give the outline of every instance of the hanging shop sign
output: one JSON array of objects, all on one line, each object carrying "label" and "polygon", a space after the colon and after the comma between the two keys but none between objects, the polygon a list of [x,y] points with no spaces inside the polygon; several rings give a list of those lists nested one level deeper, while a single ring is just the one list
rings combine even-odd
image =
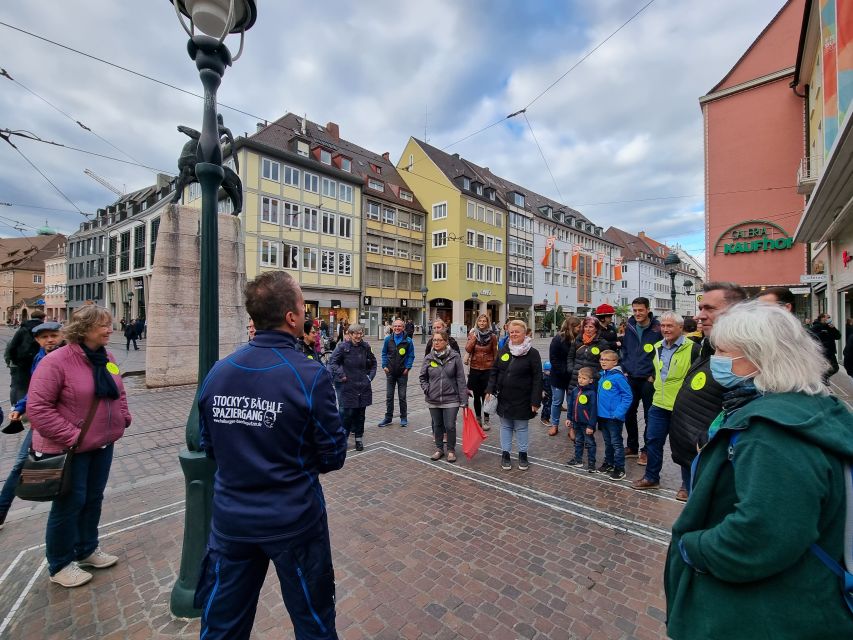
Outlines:
[{"label": "hanging shop sign", "polygon": [[719,236],[715,244],[714,251],[715,255],[722,253],[723,255],[788,250],[792,248],[794,240],[785,229],[774,223],[763,220],[747,220],[730,227]]}]

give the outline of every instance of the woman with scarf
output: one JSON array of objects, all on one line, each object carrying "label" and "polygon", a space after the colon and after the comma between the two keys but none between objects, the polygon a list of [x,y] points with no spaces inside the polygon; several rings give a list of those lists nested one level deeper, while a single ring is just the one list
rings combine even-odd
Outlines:
[{"label": "woman with scarf", "polygon": [[505,470],[513,469],[510,454],[514,433],[517,439],[518,455],[518,469],[525,470],[529,469],[528,452],[529,431],[528,422],[538,413],[542,400],[542,365],[540,355],[532,346],[531,339],[526,336],[527,326],[522,320],[513,320],[508,323],[508,341],[500,350],[491,371],[486,399],[495,394],[498,400],[497,412],[501,419],[501,442],[502,454],[501,467]]},{"label": "woman with scarf", "polygon": [[578,382],[578,372],[585,367],[589,367],[595,372],[594,381],[597,382],[600,370],[600,353],[611,348],[609,342],[602,337],[600,323],[597,318],[590,316],[583,319],[581,323],[580,332],[572,343],[569,352],[567,371],[571,372],[569,388],[574,388]]},{"label": "woman with scarf", "polygon": [[422,364],[419,379],[430,413],[436,449],[430,459],[436,461],[444,457],[444,444],[446,435],[447,453],[447,461],[452,463],[457,460],[455,451],[456,441],[456,421],[459,408],[467,406],[468,395],[465,380],[464,366],[461,357],[449,345],[449,336],[446,331],[440,330],[433,333],[433,348],[426,356]]},{"label": "woman with scarf", "polygon": [[482,314],[477,318],[476,326],[469,334],[465,349],[468,355],[466,361],[470,366],[467,386],[473,394],[474,411],[478,420],[483,426],[483,430],[489,430],[489,413],[482,413],[482,401],[485,395],[489,380],[491,369],[497,355],[497,337],[491,329],[488,315]]},{"label": "woman with scarf", "polygon": [[[80,586],[90,581],[93,575],[84,568],[104,569],[115,565],[119,559],[100,550],[98,529],[104,490],[109,476],[113,455],[113,445],[132,422],[119,369],[106,347],[112,333],[112,317],[106,309],[93,305],[85,305],[75,312],[65,331],[66,347],[53,351],[41,361],[30,384],[27,408],[33,431],[32,449],[37,457],[59,454],[76,445],[70,468],[71,488],[68,494],[53,501],[46,528],[46,552],[50,581],[67,588]],[[90,422],[82,441],[76,442],[88,418]]]},{"label": "woman with scarf", "polygon": [[796,317],[780,306],[757,302],[734,305],[714,322],[712,339],[716,350],[710,361],[711,376],[726,389],[722,412],[710,426],[708,442],[694,462],[692,485],[688,501],[673,528],[664,577],[668,613],[667,632],[672,640],[724,638],[853,638],[853,596],[845,603],[841,581],[834,573],[844,561],[845,498],[845,483],[851,482],[843,464],[853,458],[853,417],[840,400],[830,396],[820,377],[826,366],[818,343],[800,325]]}]

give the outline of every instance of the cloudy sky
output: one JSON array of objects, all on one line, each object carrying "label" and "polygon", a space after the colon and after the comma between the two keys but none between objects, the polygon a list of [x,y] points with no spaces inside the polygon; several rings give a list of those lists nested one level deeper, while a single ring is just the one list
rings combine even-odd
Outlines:
[{"label": "cloudy sky", "polygon": [[[697,255],[703,251],[703,155],[701,113],[697,99],[718,83],[785,2],[781,0],[657,0],[541,97],[543,91],[646,4],[647,0],[433,0],[426,2],[319,0],[259,1],[259,19],[246,38],[244,54],[225,75],[219,94],[222,114],[235,135],[253,131],[258,118],[272,120],[291,110],[319,123],[339,122],[342,137],[396,160],[411,134],[470,159],[517,183],[576,208],[598,224],[645,232],[663,242],[680,242]],[[0,236],[29,234],[44,223],[71,234],[84,219],[76,209],[89,213],[112,202],[116,196],[82,173],[87,167],[117,187],[133,190],[154,182],[152,168],[174,173],[177,154],[186,139],[175,130],[178,123],[200,128],[200,99],[95,61],[11,28],[24,30],[197,94],[201,87],[172,6],[164,0],[64,0],[51,2],[5,2],[1,8],[0,64],[17,83],[0,77],[0,129],[23,130],[52,141],[128,161],[124,163],[13,137],[20,151],[72,201],[65,200],[13,147],[0,143]],[[530,104],[526,113],[457,143],[461,139]],[[30,89],[69,116],[46,104],[20,85]]]}]

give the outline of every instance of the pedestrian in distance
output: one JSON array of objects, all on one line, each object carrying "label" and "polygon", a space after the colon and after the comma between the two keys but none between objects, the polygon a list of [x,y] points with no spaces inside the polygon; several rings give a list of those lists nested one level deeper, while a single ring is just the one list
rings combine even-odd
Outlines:
[{"label": "pedestrian in distance", "polygon": [[[631,302],[632,317],[628,319],[624,335],[621,340],[621,366],[627,376],[632,392],[632,403],[628,410],[625,421],[626,439],[626,458],[638,458],[641,464],[647,464],[646,443],[649,410],[652,405],[654,390],[654,370],[653,363],[654,345],[662,339],[659,322],[650,311],[650,301],[644,297],[637,297]],[[644,423],[643,444],[640,448],[637,414],[641,401],[643,406]]]},{"label": "pedestrian in distance", "polygon": [[822,378],[825,384],[828,384],[828,379],[839,370],[839,365],[837,359],[837,352],[836,341],[841,340],[841,332],[832,324],[832,318],[826,313],[821,313],[811,326],[811,331],[822,347],[823,357],[829,365],[824,373]]},{"label": "pedestrian in distance", "polygon": [[135,322],[132,321],[126,324],[123,334],[126,339],[126,350],[129,352],[131,342],[133,342],[134,349],[138,351],[137,338],[137,331]]},{"label": "pedestrian in distance", "polygon": [[[449,330],[446,323],[440,318],[435,318],[432,323],[432,335],[437,331],[444,331],[448,333],[450,347],[457,353],[461,355],[461,350],[455,338],[449,335]],[[429,353],[432,349],[432,341],[431,339],[426,342],[425,355]]]},{"label": "pedestrian in distance", "polygon": [[348,326],[347,334],[350,339],[339,342],[329,360],[328,368],[338,386],[339,395],[338,397],[347,439],[351,433],[355,438],[355,447],[358,452],[364,450],[363,439],[366,408],[372,404],[372,391],[371,384],[377,372],[377,361],[369,346],[364,340],[364,327],[358,323]]},{"label": "pedestrian in distance", "polygon": [[590,367],[583,367],[578,373],[577,384],[572,391],[569,403],[569,414],[566,421],[566,427],[575,431],[574,456],[566,464],[571,467],[584,467],[583,456],[585,448],[587,453],[587,469],[589,473],[597,473],[596,462],[597,447],[595,437],[598,419],[597,414],[597,393],[594,379],[595,371]]},{"label": "pedestrian in distance", "polygon": [[490,418],[489,414],[482,411],[482,402],[485,396],[488,385],[492,367],[497,356],[497,337],[491,329],[488,315],[482,314],[477,318],[476,326],[469,334],[465,345],[466,357],[466,362],[469,366],[468,385],[473,397],[473,406],[476,417],[486,432],[491,429],[489,422]]},{"label": "pedestrian in distance", "polygon": [[297,349],[305,355],[308,359],[316,360],[315,339],[317,332],[313,322],[309,320],[305,320],[303,324],[303,331],[302,335],[297,342]]},{"label": "pedestrian in distance", "polygon": [[137,319],[135,324],[137,337],[139,339],[145,339],[146,323],[145,319],[141,318]]},{"label": "pedestrian in distance", "polygon": [[412,339],[415,331],[415,327],[414,322],[409,318],[405,323],[405,332],[408,338]]},{"label": "pedestrian in distance", "polygon": [[[701,346],[683,335],[683,318],[672,311],[667,311],[660,316],[660,324],[663,340],[654,345],[653,364],[655,371],[653,404],[649,412],[649,423],[647,429],[647,463],[644,476],[632,484],[633,488],[639,490],[655,489],[659,487],[661,469],[663,464],[664,446],[669,432],[675,399],[694,361],[698,359]],[[688,492],[690,473],[689,467],[681,467],[682,485],[679,491]]]},{"label": "pedestrian in distance", "polygon": [[[15,496],[15,489],[19,482],[23,465],[28,455],[32,441],[32,429],[28,429],[23,439],[16,459],[0,492],[0,528],[2,528],[7,515]],[[33,328],[32,333],[40,348],[32,364],[31,374],[46,355],[62,345],[61,324],[54,322],[45,322]],[[10,423],[20,422],[26,411],[26,406],[28,395],[24,395],[14,406],[9,415]],[[2,410],[0,410],[0,421],[2,421]],[[3,430],[8,433],[8,427]],[[24,427],[19,425],[18,430]]]},{"label": "pedestrian in distance", "polygon": [[431,417],[435,448],[430,460],[436,461],[444,457],[444,445],[446,436],[447,454],[447,461],[451,463],[456,462],[456,422],[459,409],[467,406],[468,394],[462,357],[449,346],[449,337],[446,331],[440,330],[433,333],[433,348],[423,361],[420,372],[419,379]]},{"label": "pedestrian in distance", "polygon": [[709,440],[696,461],[690,497],[673,526],[664,575],[667,610],[667,637],[677,640],[707,640],[723,638],[853,638],[853,616],[841,577],[850,542],[845,536],[845,523],[851,516],[845,485],[852,481],[844,465],[853,458],[853,416],[841,401],[829,395],[820,378],[825,366],[820,347],[800,325],[796,317],[778,306],[752,301],[730,307],[714,324],[713,339],[716,351],[711,360],[711,374],[726,390],[722,411],[709,430]]},{"label": "pedestrian in distance", "polygon": [[535,417],[539,410],[542,400],[542,364],[540,354],[532,345],[531,339],[526,336],[527,324],[520,320],[513,320],[508,323],[509,338],[505,346],[499,352],[491,371],[486,400],[493,396],[497,396],[497,412],[501,419],[501,469],[512,470],[511,452],[513,437],[517,440],[519,470],[529,470],[528,450],[529,444],[529,420]]},{"label": "pedestrian in distance", "polygon": [[622,433],[625,416],[632,400],[632,393],[627,379],[618,363],[618,354],[612,350],[606,350],[601,355],[600,361],[602,369],[597,388],[598,428],[602,433],[605,445],[604,461],[598,471],[602,473],[609,473],[612,480],[620,480],[625,477],[625,460]]},{"label": "pedestrian in distance", "polygon": [[384,339],[381,355],[381,364],[386,377],[386,407],[385,416],[377,427],[385,427],[391,425],[394,414],[394,396],[396,391],[399,403],[400,427],[408,427],[407,410],[407,387],[409,373],[413,366],[415,358],[415,348],[411,337],[406,333],[404,323],[400,318],[393,321],[391,334]]},{"label": "pedestrian in distance", "polygon": [[297,638],[335,639],[335,586],[326,505],[319,476],[342,468],[346,454],[346,435],[337,410],[330,375],[319,362],[306,359],[297,347],[304,330],[305,315],[303,294],[297,282],[286,272],[268,270],[245,286],[245,305],[257,328],[254,340],[216,363],[203,383],[198,401],[202,449],[217,462],[210,536],[195,596],[195,606],[202,611],[200,636],[206,640],[249,640],[259,597],[271,560],[275,566],[284,603]]},{"label": "pedestrian in distance", "polygon": [[44,322],[45,314],[40,310],[36,310],[31,313],[31,318],[22,323],[6,346],[4,354],[6,364],[10,371],[11,382],[10,387],[10,402],[12,407],[26,394],[30,380],[33,361],[39,350],[39,346],[32,333],[32,329]]},{"label": "pedestrian in distance", "polygon": [[[33,431],[32,449],[37,457],[57,455],[75,447],[69,470],[71,486],[69,492],[53,501],[47,522],[45,547],[50,581],[66,588],[83,586],[94,577],[85,568],[105,569],[116,564],[119,557],[100,551],[98,529],[104,493],[112,464],[114,444],[132,422],[120,372],[111,353],[106,350],[112,331],[112,317],[106,309],[93,305],[84,305],[75,312],[65,330],[66,346],[45,356],[34,371],[27,398],[26,408]],[[88,421],[88,427],[81,442],[77,439]]]}]

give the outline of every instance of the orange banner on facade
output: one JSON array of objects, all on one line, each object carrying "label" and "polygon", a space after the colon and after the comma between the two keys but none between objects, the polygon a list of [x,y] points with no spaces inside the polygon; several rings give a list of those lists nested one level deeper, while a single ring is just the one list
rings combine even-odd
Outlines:
[{"label": "orange banner on facade", "polygon": [[550,236],[546,239],[545,248],[545,252],[541,264],[542,266],[547,267],[549,266],[549,261],[555,244],[556,238],[555,236]]},{"label": "orange banner on facade", "polygon": [[579,249],[577,245],[573,246],[571,261],[571,269],[573,272],[577,272],[578,268]]},{"label": "orange banner on facade", "polygon": [[616,258],[614,267],[613,268],[614,277],[612,278],[616,281],[622,281],[622,258]]}]

